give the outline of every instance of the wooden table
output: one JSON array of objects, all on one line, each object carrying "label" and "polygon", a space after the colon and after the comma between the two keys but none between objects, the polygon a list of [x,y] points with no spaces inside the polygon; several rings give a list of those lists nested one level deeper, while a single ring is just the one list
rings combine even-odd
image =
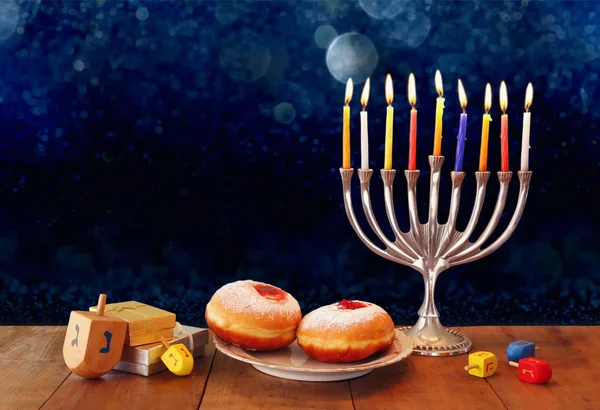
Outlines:
[{"label": "wooden table", "polygon": [[[367,410],[388,409],[456,408],[465,409],[600,409],[600,327],[473,327],[460,329],[473,340],[475,350],[493,351],[500,359],[499,370],[489,380],[470,376],[463,369],[467,361],[466,355],[444,358],[413,356],[395,365],[375,370],[366,376],[348,381],[324,383],[301,382],[279,379],[260,373],[250,366],[227,357],[209,346],[206,356],[197,360],[192,375],[180,378],[166,371],[147,377],[112,371],[98,380],[86,380],[70,373],[61,358],[65,327],[0,327],[0,409],[128,409],[244,409],[363,409]],[[504,352],[509,342],[524,338],[539,345],[537,356],[548,361],[553,367],[553,379],[545,385],[532,385],[517,380],[516,369],[508,366]]]}]

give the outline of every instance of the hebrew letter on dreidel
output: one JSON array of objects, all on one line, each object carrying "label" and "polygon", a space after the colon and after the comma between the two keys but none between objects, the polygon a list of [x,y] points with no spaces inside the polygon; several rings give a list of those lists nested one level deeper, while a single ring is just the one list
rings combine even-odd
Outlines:
[{"label": "hebrew letter on dreidel", "polygon": [[532,379],[534,378],[534,372],[535,371],[531,370],[522,369],[523,374],[525,374],[529,373]]},{"label": "hebrew letter on dreidel", "polygon": [[76,337],[71,341],[71,346],[78,346],[79,330],[79,326],[77,323],[75,326],[76,333]]},{"label": "hebrew letter on dreidel", "polygon": [[173,358],[174,362],[173,366],[176,366],[178,362],[178,360],[171,354],[170,353],[169,357]]},{"label": "hebrew letter on dreidel", "polygon": [[107,343],[106,347],[100,349],[99,352],[102,353],[106,353],[110,352],[110,345],[112,337],[112,335],[109,331],[105,331],[104,334],[104,335],[106,339],[106,343]]}]

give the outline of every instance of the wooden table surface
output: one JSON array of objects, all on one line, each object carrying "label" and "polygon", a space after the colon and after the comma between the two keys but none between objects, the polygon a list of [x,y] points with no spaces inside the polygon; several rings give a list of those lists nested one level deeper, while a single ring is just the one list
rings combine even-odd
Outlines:
[{"label": "wooden table surface", "polygon": [[[259,372],[249,365],[232,359],[216,351],[211,341],[204,357],[197,359],[192,375],[181,378],[166,371],[147,377],[112,371],[97,380],[86,380],[70,373],[63,360],[62,349],[65,327],[0,327],[0,409],[128,409],[170,409],[174,410],[197,409],[357,409],[364,410],[391,409],[539,409],[600,409],[600,327],[468,327],[459,329],[473,340],[473,351],[484,350],[494,352],[500,361],[498,372],[487,380],[468,375],[463,368],[468,360],[466,355],[443,358],[412,356],[396,364],[375,370],[366,376],[348,381],[321,383],[293,381],[275,378]],[[553,379],[545,385],[532,385],[517,380],[516,369],[507,365],[505,350],[510,342],[519,339],[534,341],[539,348],[537,356],[548,361],[553,368]]]}]

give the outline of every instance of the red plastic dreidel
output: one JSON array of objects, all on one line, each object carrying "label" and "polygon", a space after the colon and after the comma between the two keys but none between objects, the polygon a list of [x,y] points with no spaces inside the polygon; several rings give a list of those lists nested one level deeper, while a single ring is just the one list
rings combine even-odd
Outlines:
[{"label": "red plastic dreidel", "polygon": [[498,366],[498,362],[496,357],[493,353],[484,351],[480,351],[469,354],[468,359],[468,365],[464,367],[465,371],[468,371],[468,374],[478,377],[482,378],[486,378],[492,376],[496,371]]},{"label": "red plastic dreidel", "polygon": [[128,323],[122,319],[104,315],[106,295],[102,293],[99,297],[97,312],[81,311],[72,311],[70,317],[63,346],[63,355],[65,363],[75,375],[89,379],[100,377],[111,370],[121,359]]},{"label": "red plastic dreidel", "polygon": [[186,376],[190,374],[193,369],[194,363],[194,358],[185,345],[181,343],[173,345],[169,344],[164,337],[161,340],[167,351],[161,355],[161,359],[163,362],[171,372],[179,376]]},{"label": "red plastic dreidel", "polygon": [[543,384],[550,380],[552,376],[552,369],[548,362],[544,360],[530,357],[527,357],[516,362],[510,361],[508,365],[518,368],[518,379],[525,382],[535,384]]}]

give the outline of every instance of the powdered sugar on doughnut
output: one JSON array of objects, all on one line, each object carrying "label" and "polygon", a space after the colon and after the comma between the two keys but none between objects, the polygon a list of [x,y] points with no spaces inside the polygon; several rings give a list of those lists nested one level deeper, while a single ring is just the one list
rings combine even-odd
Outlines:
[{"label": "powdered sugar on doughnut", "polygon": [[299,309],[299,304],[289,293],[282,291],[286,296],[278,300],[261,295],[254,286],[273,286],[265,283],[249,280],[242,280],[226,284],[217,291],[221,299],[224,308],[236,313],[247,312],[251,312],[262,316],[285,315],[292,317],[297,314]]},{"label": "powdered sugar on doughnut", "polygon": [[384,315],[387,313],[380,307],[367,302],[361,302],[367,305],[367,307],[356,309],[347,309],[339,308],[337,303],[321,307],[307,314],[299,326],[305,329],[337,329],[344,330],[352,327],[360,323],[368,322],[380,315]]}]

